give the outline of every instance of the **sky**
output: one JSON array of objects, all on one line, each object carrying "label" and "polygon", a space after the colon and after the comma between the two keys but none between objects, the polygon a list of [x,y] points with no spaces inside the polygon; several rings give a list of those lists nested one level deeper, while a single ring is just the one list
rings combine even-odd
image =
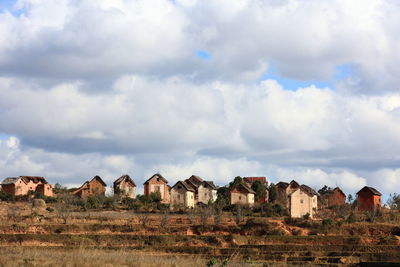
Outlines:
[{"label": "sky", "polygon": [[7,0],[0,2],[0,177],[38,175],[46,177],[50,183],[76,186],[98,174],[110,185],[123,174],[129,174],[139,186],[153,174],[159,172],[172,184],[195,174],[224,186],[236,176],[266,176],[270,182],[289,181],[293,179],[317,189],[325,185],[341,187],[347,194],[354,194],[365,185],[373,186],[384,194],[400,193],[400,52],[400,3],[396,0],[295,0],[170,0]]}]

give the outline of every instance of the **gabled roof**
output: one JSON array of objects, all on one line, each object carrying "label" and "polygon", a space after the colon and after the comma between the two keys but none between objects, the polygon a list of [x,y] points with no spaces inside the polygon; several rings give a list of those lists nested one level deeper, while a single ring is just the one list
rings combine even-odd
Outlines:
[{"label": "gabled roof", "polygon": [[9,178],[5,178],[2,182],[1,184],[14,184],[18,181],[19,177],[7,177]]},{"label": "gabled roof", "polygon": [[188,191],[195,192],[195,190],[189,185],[185,182],[183,181],[178,181],[171,189],[175,188],[176,186],[181,185]]},{"label": "gabled roof", "polygon": [[161,174],[157,173],[155,174],[149,178],[149,179],[144,182],[144,184],[146,184],[151,180],[154,178],[159,178],[165,182],[165,183],[169,183],[168,182]]},{"label": "gabled roof", "polygon": [[297,187],[295,188],[300,187],[300,184],[298,183],[294,180],[292,180],[289,184],[289,186],[293,187]]},{"label": "gabled roof", "polygon": [[252,183],[256,181],[260,181],[261,183],[266,184],[267,182],[267,178],[265,177],[244,177],[243,180],[248,183]]},{"label": "gabled roof", "polygon": [[289,183],[285,182],[279,182],[276,184],[276,188],[277,187],[285,189],[289,186]]},{"label": "gabled roof", "polygon": [[319,195],[315,190],[308,186],[303,184],[304,185],[302,185],[299,187],[305,191],[305,192],[311,196],[316,196],[314,195],[318,196]]},{"label": "gabled roof", "polygon": [[335,191],[338,192],[344,196],[346,196],[342,190],[338,187],[337,187],[333,189],[326,186],[317,191],[321,196],[334,194]]},{"label": "gabled roof", "polygon": [[44,177],[36,176],[20,176],[21,179],[25,181],[23,182],[29,183],[27,182],[32,181],[34,183],[38,183],[47,184],[47,182],[45,178]]},{"label": "gabled roof", "polygon": [[195,175],[193,175],[189,178],[185,180],[188,180],[189,181],[197,186],[198,186],[202,183],[203,183],[204,180],[200,177]]},{"label": "gabled roof", "polygon": [[102,180],[100,176],[96,175],[89,183],[95,180],[99,181],[105,188],[106,186],[106,185],[104,181]]},{"label": "gabled roof", "polygon": [[204,184],[208,184],[213,190],[217,190],[217,188],[213,182],[211,181],[204,181]]},{"label": "gabled roof", "polygon": [[368,191],[372,193],[374,195],[382,196],[380,195],[382,195],[379,191],[372,187],[366,186],[364,187],[358,192],[357,191],[357,195],[363,191]]},{"label": "gabled roof", "polygon": [[256,192],[249,187],[246,183],[241,183],[237,184],[234,188],[233,187],[231,191],[240,186],[245,189],[248,193],[256,194]]},{"label": "gabled roof", "polygon": [[132,179],[131,179],[129,175],[124,175],[122,176],[115,181],[114,182],[114,187],[115,187],[124,181],[128,182],[132,184],[132,186],[136,187],[136,185]]}]

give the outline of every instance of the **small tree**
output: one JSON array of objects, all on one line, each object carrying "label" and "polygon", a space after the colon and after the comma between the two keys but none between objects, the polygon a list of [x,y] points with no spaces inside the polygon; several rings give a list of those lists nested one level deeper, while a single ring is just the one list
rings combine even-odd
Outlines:
[{"label": "small tree", "polygon": [[204,226],[206,226],[208,224],[208,220],[211,216],[212,215],[212,211],[210,207],[208,206],[201,208],[199,213],[201,225]]},{"label": "small tree", "polygon": [[261,197],[261,199],[265,199],[266,197],[266,188],[264,184],[260,181],[256,180],[258,181],[253,182],[251,186],[252,189],[256,192],[255,197],[256,201],[258,201]]},{"label": "small tree", "polygon": [[168,229],[170,220],[169,221],[170,215],[170,214],[168,210],[164,210],[162,214],[161,220],[160,223],[160,227],[165,230]]},{"label": "small tree", "polygon": [[229,204],[230,202],[230,191],[229,187],[221,187],[217,189],[217,198],[216,203],[220,203],[223,207]]},{"label": "small tree", "polygon": [[238,204],[237,204],[235,208],[235,221],[238,226],[243,220],[243,209],[242,205]]},{"label": "small tree", "polygon": [[278,195],[277,192],[276,185],[272,183],[271,183],[269,187],[269,202],[274,203],[276,200]]},{"label": "small tree", "polygon": [[394,194],[390,194],[388,201],[387,199],[387,204],[390,208],[391,210],[400,212],[400,195],[399,195],[395,193]]},{"label": "small tree", "polygon": [[214,224],[216,225],[220,225],[222,221],[223,208],[223,204],[221,203],[216,202],[213,206],[214,210],[213,214],[214,220]]},{"label": "small tree", "polygon": [[350,204],[353,204],[354,199],[352,195],[350,193],[347,198],[347,202]]},{"label": "small tree", "polygon": [[63,194],[58,197],[58,201],[55,206],[56,208],[56,212],[57,216],[63,220],[63,221],[65,225],[70,217],[71,217],[73,209],[74,198],[75,197],[69,194]]}]

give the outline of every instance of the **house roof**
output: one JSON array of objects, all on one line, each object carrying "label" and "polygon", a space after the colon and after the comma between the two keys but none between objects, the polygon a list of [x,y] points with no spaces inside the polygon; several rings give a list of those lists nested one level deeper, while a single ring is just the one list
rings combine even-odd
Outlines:
[{"label": "house roof", "polygon": [[289,185],[289,183],[285,182],[278,182],[276,185],[277,187],[286,189]]},{"label": "house roof", "polygon": [[114,182],[114,187],[118,185],[124,181],[131,183],[135,188],[136,186],[136,185],[132,179],[131,179],[129,175],[124,175],[122,176],[115,181]]},{"label": "house roof", "polygon": [[248,193],[256,194],[256,192],[249,187],[246,183],[242,182],[244,183],[240,183],[235,186],[231,191],[235,189],[236,187],[240,186],[244,188]]},{"label": "house roof", "polygon": [[317,195],[317,196],[319,195],[315,190],[308,186],[303,184],[304,185],[302,185],[299,187],[305,191],[305,192],[311,196]]},{"label": "house roof", "polygon": [[299,186],[299,188],[289,194],[290,197],[291,195],[299,190],[303,191],[305,193],[311,197],[320,195],[315,191],[315,190],[308,186],[303,184],[304,185]]},{"label": "house roof", "polygon": [[146,184],[151,180],[154,178],[159,178],[165,182],[165,183],[169,183],[168,182],[161,174],[157,173],[155,174],[149,178],[149,179],[144,182],[144,184]]},{"label": "house roof", "polygon": [[189,181],[197,186],[198,186],[204,182],[204,181],[201,177],[194,175],[193,175],[189,178],[185,180],[188,181]]},{"label": "house roof", "polygon": [[95,180],[98,180],[102,185],[106,187],[106,183],[102,180],[100,176],[96,175],[89,183]]},{"label": "house roof", "polygon": [[261,183],[266,184],[267,182],[267,178],[265,177],[244,177],[243,180],[248,183],[252,183],[256,181],[260,181]]},{"label": "house roof", "polygon": [[29,183],[27,182],[32,181],[34,183],[39,183],[46,184],[48,183],[44,177],[36,176],[20,176],[21,179],[25,181],[23,182]]},{"label": "house roof", "polygon": [[212,189],[217,190],[217,188],[215,184],[211,181],[204,181],[204,183],[208,184]]},{"label": "house roof", "polygon": [[375,195],[381,196],[382,195],[379,191],[372,187],[367,186],[363,187],[358,193],[357,191],[357,195],[363,191],[367,191],[366,190],[371,192],[374,196]]},{"label": "house roof", "polygon": [[174,188],[179,185],[181,185],[188,191],[190,191],[195,192],[195,188],[194,190],[193,187],[187,184],[187,183],[183,181],[179,181],[171,188]]},{"label": "house roof", "polygon": [[19,178],[17,177],[7,177],[9,178],[5,178],[2,182],[1,184],[15,184]]},{"label": "house roof", "polygon": [[317,191],[321,196],[325,195],[329,195],[334,194],[335,191],[337,191],[341,194],[345,196],[346,196],[343,192],[339,187],[337,187],[333,189],[326,186]]}]

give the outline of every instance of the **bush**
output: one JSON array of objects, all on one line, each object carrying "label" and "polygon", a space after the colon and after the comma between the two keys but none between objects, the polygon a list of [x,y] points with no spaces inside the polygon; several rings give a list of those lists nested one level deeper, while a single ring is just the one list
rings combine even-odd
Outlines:
[{"label": "bush", "polygon": [[322,220],[322,225],[325,227],[329,227],[334,226],[335,222],[335,221],[330,218]]},{"label": "bush", "polygon": [[14,201],[14,197],[10,194],[5,193],[5,192],[0,190],[0,200],[3,201]]},{"label": "bush", "polygon": [[347,217],[346,221],[349,223],[353,223],[357,222],[357,218],[355,214],[353,213],[355,212],[351,212],[349,216]]}]

